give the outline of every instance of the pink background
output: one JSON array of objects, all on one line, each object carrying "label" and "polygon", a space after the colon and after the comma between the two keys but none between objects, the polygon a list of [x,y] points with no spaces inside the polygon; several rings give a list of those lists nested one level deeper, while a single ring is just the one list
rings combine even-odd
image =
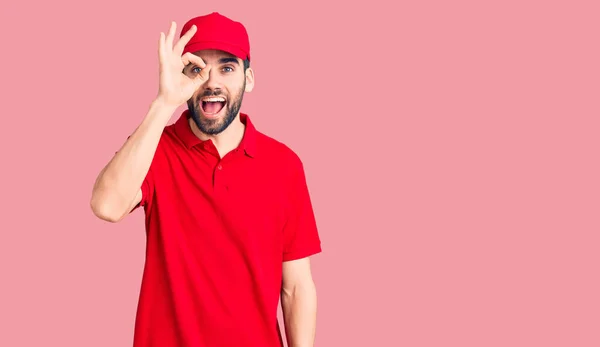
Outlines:
[{"label": "pink background", "polygon": [[303,160],[325,251],[312,260],[320,301],[316,346],[474,346],[600,346],[600,177],[598,128],[600,113],[600,30],[598,1],[482,1],[342,2],[311,1],[289,2],[212,1],[113,2],[60,1],[3,3],[0,12],[2,34],[2,147],[0,274],[0,346],[130,346],[144,257],[143,210],[116,225],[94,218],[88,204],[95,176],[142,119],[157,89],[157,39],[173,19],[181,26],[189,17],[216,11],[243,22],[249,30],[257,88],[246,96],[242,109],[251,115],[259,130],[292,146]]}]

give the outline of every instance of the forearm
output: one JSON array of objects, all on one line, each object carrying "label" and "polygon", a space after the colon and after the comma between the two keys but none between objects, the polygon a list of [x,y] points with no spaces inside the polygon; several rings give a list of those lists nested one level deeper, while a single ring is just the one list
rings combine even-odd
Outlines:
[{"label": "forearm", "polygon": [[289,289],[283,289],[281,297],[282,301],[282,308],[288,347],[313,347],[316,328],[317,298],[315,285],[313,281],[308,281]]},{"label": "forearm", "polygon": [[94,213],[104,219],[117,220],[127,213],[131,203],[136,196],[149,169],[164,128],[176,108],[165,104],[158,99],[152,102],[146,115],[142,122],[125,142],[121,148],[99,174],[93,188],[91,203]]}]

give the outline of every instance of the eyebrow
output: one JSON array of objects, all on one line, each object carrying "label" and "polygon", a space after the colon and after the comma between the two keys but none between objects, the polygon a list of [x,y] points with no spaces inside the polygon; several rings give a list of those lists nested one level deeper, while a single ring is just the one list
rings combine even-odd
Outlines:
[{"label": "eyebrow", "polygon": [[219,59],[219,64],[235,63],[235,64],[239,65],[239,63],[237,59],[233,57],[225,57],[227,58],[223,58]]}]

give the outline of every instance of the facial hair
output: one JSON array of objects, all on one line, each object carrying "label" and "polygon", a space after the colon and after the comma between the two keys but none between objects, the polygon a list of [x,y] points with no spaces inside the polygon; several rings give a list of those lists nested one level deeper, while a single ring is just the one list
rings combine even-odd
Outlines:
[{"label": "facial hair", "polygon": [[217,135],[226,129],[233,121],[237,115],[241,107],[246,83],[244,79],[244,83],[239,91],[237,97],[233,100],[229,100],[225,106],[227,108],[226,111],[225,117],[221,119],[208,119],[202,116],[202,103],[201,99],[204,97],[217,96],[223,96],[219,88],[213,91],[207,90],[202,94],[193,100],[191,99],[187,101],[189,111],[192,118],[200,130],[207,135]]}]

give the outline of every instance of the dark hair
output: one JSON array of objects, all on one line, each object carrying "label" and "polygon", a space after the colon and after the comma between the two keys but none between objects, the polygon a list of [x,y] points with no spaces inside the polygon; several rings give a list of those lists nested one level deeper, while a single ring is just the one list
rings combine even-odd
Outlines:
[{"label": "dark hair", "polygon": [[250,63],[248,58],[246,58],[243,62],[244,67],[244,71],[245,71],[250,67]]}]

